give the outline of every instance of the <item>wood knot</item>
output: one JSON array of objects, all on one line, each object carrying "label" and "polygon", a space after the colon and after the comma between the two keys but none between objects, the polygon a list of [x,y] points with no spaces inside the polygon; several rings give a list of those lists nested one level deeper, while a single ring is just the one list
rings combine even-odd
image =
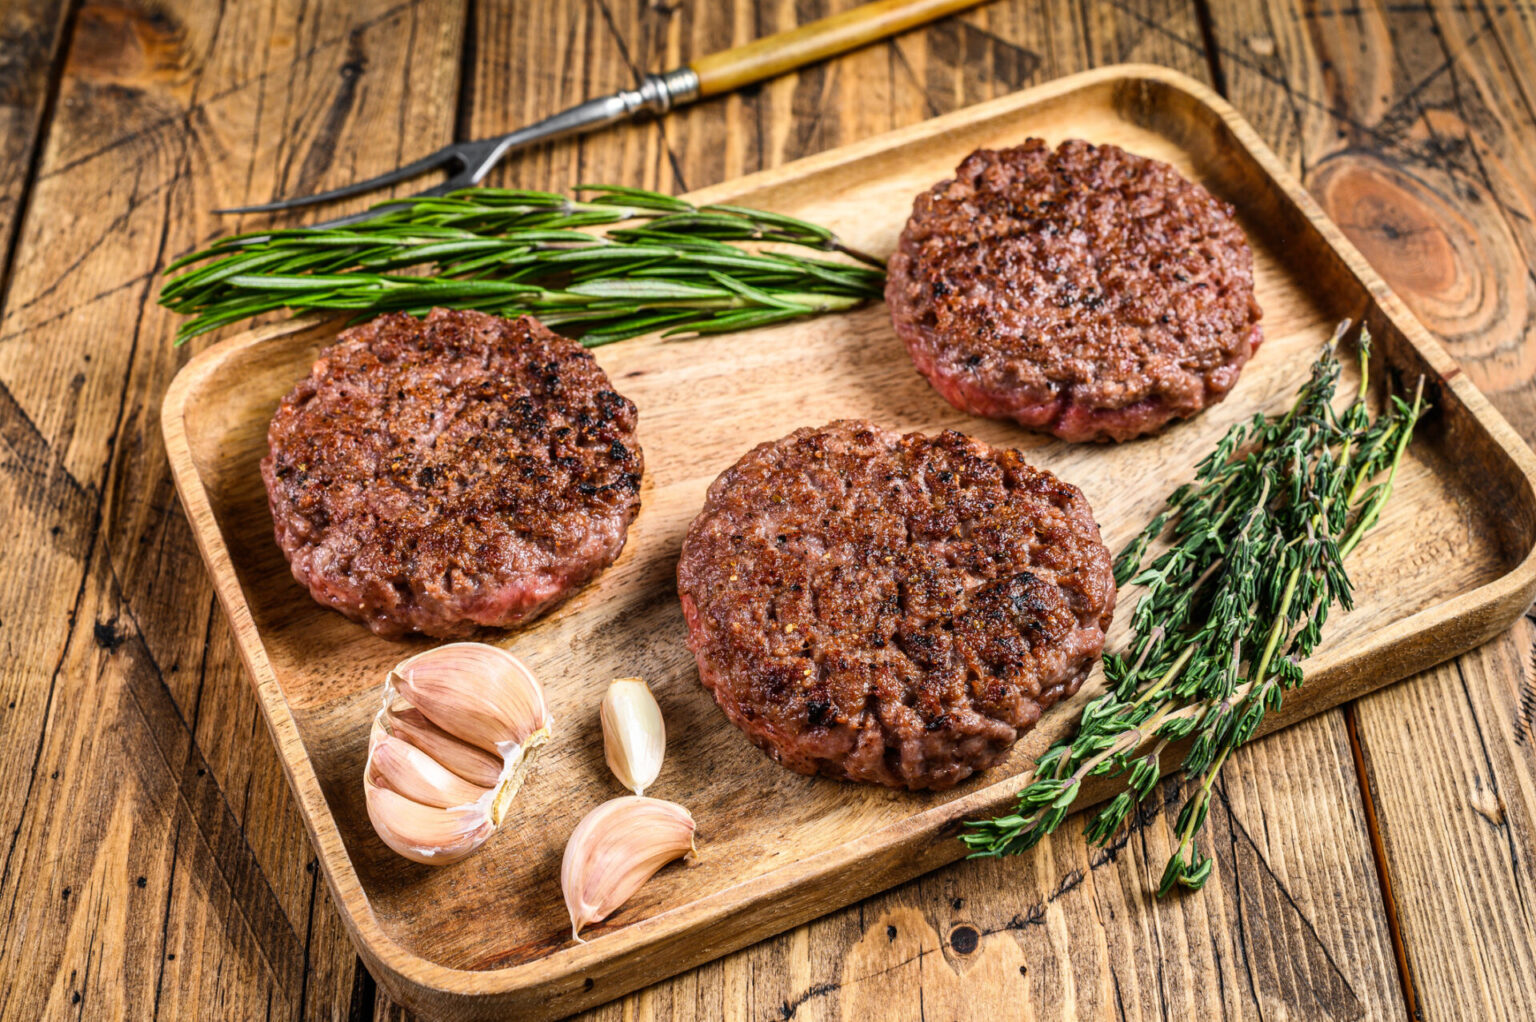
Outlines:
[{"label": "wood knot", "polygon": [[93,637],[97,647],[110,653],[114,653],[126,642],[127,636],[118,624],[118,619],[115,617],[108,621],[98,621],[93,624]]},{"label": "wood knot", "polygon": [[[1430,329],[1449,335],[1488,330],[1505,314],[1500,311],[1510,299],[1523,306],[1523,297],[1508,293],[1506,268],[1498,265],[1499,253],[1514,250],[1513,242],[1489,237],[1504,230],[1496,221],[1483,222],[1473,201],[1448,200],[1432,178],[1422,179],[1405,166],[1391,166],[1357,153],[1347,153],[1323,163],[1309,185],[1321,204],[1366,258]],[[1517,321],[1525,320],[1522,306]]]},{"label": "wood knot", "polygon": [[949,935],[949,942],[952,949],[959,955],[969,955],[975,952],[979,945],[980,935],[976,929],[969,925],[962,924],[953,928]]}]

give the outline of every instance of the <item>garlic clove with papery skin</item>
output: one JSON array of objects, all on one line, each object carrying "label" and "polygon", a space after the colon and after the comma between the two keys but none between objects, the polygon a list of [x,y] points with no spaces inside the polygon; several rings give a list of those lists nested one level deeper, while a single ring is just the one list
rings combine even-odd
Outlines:
[{"label": "garlic clove with papery skin", "polygon": [[492,789],[471,784],[436,761],[423,751],[398,738],[382,733],[374,743],[370,753],[370,779],[376,784],[422,804],[444,808],[477,804],[492,793]]},{"label": "garlic clove with papery skin", "polygon": [[615,911],[664,865],[694,849],[695,822],[686,808],[671,802],[638,796],[627,796],[607,801],[593,810],[577,825],[567,843],[562,861],[561,883],[571,921],[573,938],[580,941],[579,932],[585,925],[603,920]]},{"label": "garlic clove with papery skin", "polygon": [[381,787],[365,776],[365,794],[369,818],[381,839],[395,852],[411,860],[430,865],[443,865],[458,861],[477,849],[496,829],[482,806],[468,805],[445,809],[416,802],[387,788]]},{"label": "garlic clove with papery skin", "polygon": [[516,657],[497,647],[471,641],[443,645],[404,660],[390,673],[390,681],[408,701],[440,728],[477,747],[506,756],[510,747],[527,745],[542,731],[547,736],[550,720],[541,688],[528,669]]},{"label": "garlic clove with papery skin", "polygon": [[418,709],[401,698],[394,700],[378,718],[383,731],[412,745],[467,781],[483,787],[493,787],[498,783],[504,765],[500,757],[458,739],[437,727]]},{"label": "garlic clove with papery skin", "polygon": [[645,682],[638,678],[622,678],[610,683],[601,705],[600,716],[604,740],[606,762],[613,773],[625,787],[640,795],[659,775],[665,753],[665,727],[660,708]]},{"label": "garlic clove with papery skin", "polygon": [[397,853],[419,862],[437,865],[456,861],[476,849],[499,827],[538,749],[549,737],[552,724],[540,685],[521,662],[501,649],[477,643],[455,643],[412,656],[391,671],[386,682],[383,706],[375,716],[364,774],[364,790],[370,820],[381,839]]}]

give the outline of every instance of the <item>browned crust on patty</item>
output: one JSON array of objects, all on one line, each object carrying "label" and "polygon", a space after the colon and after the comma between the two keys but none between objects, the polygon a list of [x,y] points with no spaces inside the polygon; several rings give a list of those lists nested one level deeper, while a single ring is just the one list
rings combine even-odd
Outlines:
[{"label": "browned crust on patty", "polygon": [[298,580],[321,602],[389,637],[415,630],[441,637],[468,635],[480,626],[513,626],[549,609],[615,559],[638,507],[643,458],[635,437],[637,409],[616,391],[587,350],[527,317],[511,320],[481,313],[436,309],[424,321],[403,313],[388,314],[342,333],[281,403],[269,427],[269,454],[260,464],[278,539]]},{"label": "browned crust on patty", "polygon": [[776,760],[796,771],[915,789],[949,787],[997,761],[1050,704],[1075,692],[1100,653],[1116,596],[1111,561],[1080,490],[1026,464],[1016,450],[995,449],[956,432],[901,435],[863,421],[840,421],[760,445],[716,479],[684,542],[677,580],[702,681],[730,719]]},{"label": "browned crust on patty", "polygon": [[1121,440],[1154,431],[1173,419],[1186,418],[1224,397],[1261,340],[1250,250],[1231,208],[1166,164],[1111,147],[1071,140],[1053,150],[1038,138],[1012,149],[973,152],[949,179],[919,196],[890,263],[886,295],[896,328],[918,368],[953,405],[974,414],[1003,418],[1071,440]]}]

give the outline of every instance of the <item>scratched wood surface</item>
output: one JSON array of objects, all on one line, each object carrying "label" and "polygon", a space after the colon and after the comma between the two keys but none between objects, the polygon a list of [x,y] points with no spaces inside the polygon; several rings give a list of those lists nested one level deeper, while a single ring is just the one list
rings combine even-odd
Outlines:
[{"label": "scratched wood surface", "polygon": [[[170,319],[153,305],[155,269],[220,229],[210,207],[342,183],[459,136],[492,132],[686,58],[852,5],[852,1],[264,0],[222,6],[175,0],[57,4],[28,0],[0,9],[0,497],[13,533],[0,555],[0,1017],[398,1017],[356,960],[323,884],[167,476],[155,415],[167,383],[191,352],[169,348]],[[1171,817],[1159,804],[1110,850],[1089,852],[1071,826],[1028,856],[1002,863],[960,863],[592,1012],[591,1018],[933,1018],[1060,1017],[1525,1018],[1536,999],[1532,860],[1536,853],[1536,623],[1529,622],[1458,661],[1252,744],[1228,766],[1210,825],[1220,879],[1200,895],[1156,904],[1146,895],[1168,851]],[[599,178],[680,191],[750,172],[1096,64],[1145,59],[1206,79],[1240,108],[1527,439],[1536,441],[1536,210],[1536,11],[1529,2],[1359,3],[999,0],[976,11],[671,119],[546,148],[507,165],[499,181],[552,189]]]}]

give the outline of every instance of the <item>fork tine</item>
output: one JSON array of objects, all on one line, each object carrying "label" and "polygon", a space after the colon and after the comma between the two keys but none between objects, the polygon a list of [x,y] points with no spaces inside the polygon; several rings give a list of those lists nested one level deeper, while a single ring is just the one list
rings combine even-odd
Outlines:
[{"label": "fork tine", "polygon": [[339,199],[388,186],[417,176],[430,170],[464,162],[457,145],[449,145],[422,158],[375,177],[319,193],[260,204],[213,210],[219,214],[236,214],[280,211]]},{"label": "fork tine", "polygon": [[386,200],[380,204],[357,213],[314,224],[305,225],[309,230],[321,230],[355,224],[370,220],[386,212],[391,203],[414,199],[441,196],[468,186],[467,175],[461,172],[445,182],[409,196],[405,196],[392,200]]}]

